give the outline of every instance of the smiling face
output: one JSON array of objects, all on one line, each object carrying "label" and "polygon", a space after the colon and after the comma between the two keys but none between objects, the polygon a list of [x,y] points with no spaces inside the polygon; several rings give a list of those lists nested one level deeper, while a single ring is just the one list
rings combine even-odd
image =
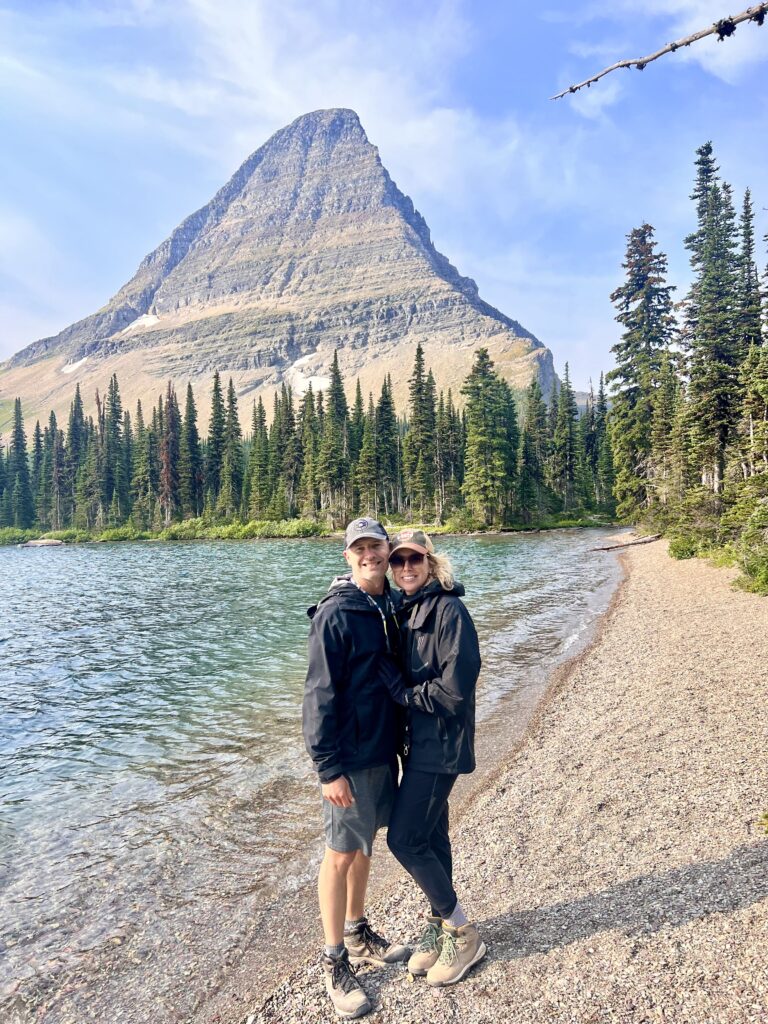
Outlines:
[{"label": "smiling face", "polygon": [[354,581],[365,591],[372,594],[382,594],[388,565],[390,546],[388,541],[371,538],[363,538],[356,541],[345,550],[344,557],[350,566]]},{"label": "smiling face", "polygon": [[396,586],[409,596],[415,593],[427,583],[430,575],[428,557],[410,548],[399,547],[389,560]]}]

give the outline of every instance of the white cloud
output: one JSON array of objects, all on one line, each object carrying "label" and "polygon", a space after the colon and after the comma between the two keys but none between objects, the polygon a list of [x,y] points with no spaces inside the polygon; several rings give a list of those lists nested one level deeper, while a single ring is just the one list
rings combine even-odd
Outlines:
[{"label": "white cloud", "polygon": [[620,80],[608,77],[568,97],[571,106],[579,114],[589,119],[602,119],[605,115],[605,111],[617,103],[624,93],[623,85]]}]

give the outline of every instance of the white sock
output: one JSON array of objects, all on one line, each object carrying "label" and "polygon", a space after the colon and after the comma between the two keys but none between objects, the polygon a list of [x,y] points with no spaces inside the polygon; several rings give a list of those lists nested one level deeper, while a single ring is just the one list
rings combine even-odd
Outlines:
[{"label": "white sock", "polygon": [[443,919],[443,923],[455,929],[468,924],[468,920],[458,900],[451,914]]}]

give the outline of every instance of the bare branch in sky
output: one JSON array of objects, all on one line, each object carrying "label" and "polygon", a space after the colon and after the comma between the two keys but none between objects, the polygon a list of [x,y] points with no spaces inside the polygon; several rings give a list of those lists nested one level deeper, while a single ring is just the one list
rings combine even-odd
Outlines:
[{"label": "bare branch in sky", "polygon": [[649,63],[668,53],[674,52],[679,48],[688,46],[709,35],[717,35],[718,41],[722,41],[734,33],[738,24],[751,20],[761,27],[768,13],[768,3],[761,3],[748,8],[736,16],[730,16],[722,19],[712,25],[689,36],[668,44],[656,52],[642,58],[622,60],[606,68],[583,82],[570,86],[550,99],[556,99],[575,93],[579,90],[590,85],[615,70],[624,67],[635,67],[642,71]]}]

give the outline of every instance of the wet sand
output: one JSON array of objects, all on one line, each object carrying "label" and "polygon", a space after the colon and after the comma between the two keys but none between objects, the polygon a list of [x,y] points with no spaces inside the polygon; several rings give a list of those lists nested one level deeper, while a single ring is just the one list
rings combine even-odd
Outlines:
[{"label": "wet sand", "polygon": [[[731,589],[732,573],[698,561],[674,562],[662,542],[629,549],[622,555],[628,573],[590,648],[557,673],[521,741],[509,737],[500,766],[476,787],[453,823],[457,890],[489,943],[489,956],[458,986],[434,991],[399,967],[359,975],[375,1006],[370,1020],[404,1024],[441,1019],[482,1024],[585,1024],[589,1022],[743,1024],[768,1020],[768,840],[758,823],[768,804],[768,601]],[[325,995],[310,933],[317,932],[315,909],[308,906],[297,930],[293,967],[271,994],[263,976],[244,977],[211,1005],[210,1022],[319,1022],[336,1020]],[[407,878],[381,865],[384,875],[368,911],[375,926],[401,939],[415,936],[424,902]],[[288,959],[275,949],[275,960],[285,967]]]}]

